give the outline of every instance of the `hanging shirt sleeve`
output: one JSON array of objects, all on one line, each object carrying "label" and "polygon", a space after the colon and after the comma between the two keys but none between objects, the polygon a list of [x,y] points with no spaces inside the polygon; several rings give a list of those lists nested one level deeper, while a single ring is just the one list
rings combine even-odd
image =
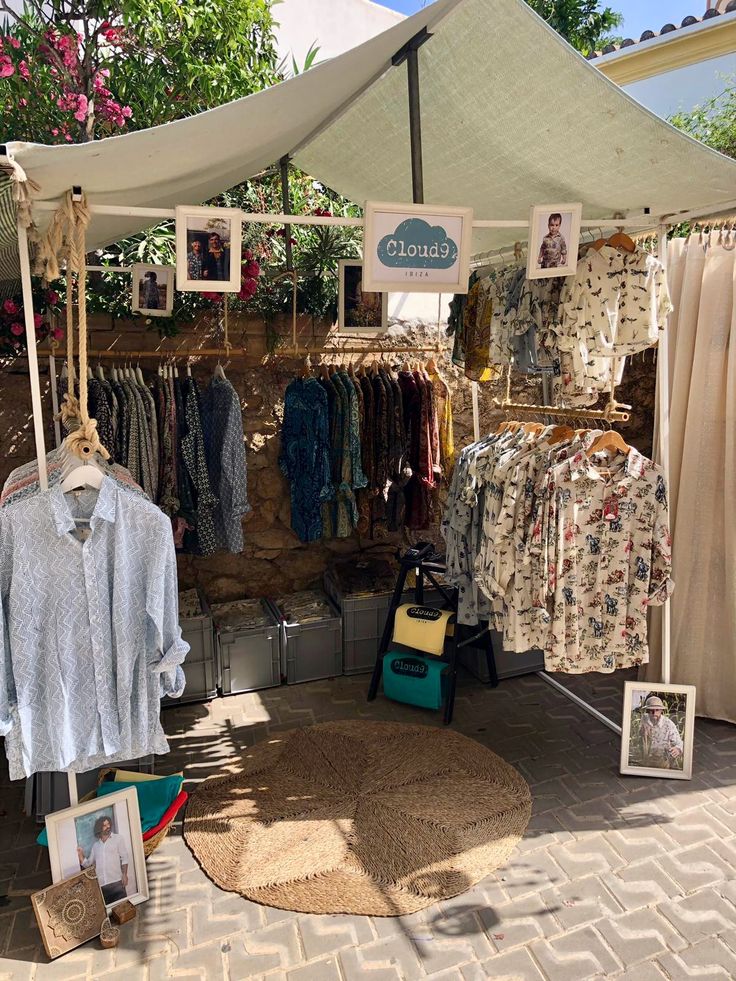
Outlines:
[{"label": "hanging shirt sleeve", "polygon": [[11,707],[15,705],[16,697],[11,658],[11,653],[7,625],[4,611],[6,606],[5,602],[10,583],[10,570],[8,566],[12,552],[10,545],[6,540],[6,530],[0,515],[0,737],[8,734],[12,728]]},{"label": "hanging shirt sleeve", "polygon": [[647,605],[654,606],[663,605],[672,594],[674,587],[674,583],[671,578],[672,569],[671,548],[671,539],[669,527],[668,505],[666,487],[663,476],[658,476],[657,481],[657,502],[652,539],[651,567]]},{"label": "hanging shirt sleeve", "polygon": [[[155,640],[153,658],[150,664],[151,670],[160,675],[160,696],[180,697],[185,687],[185,677],[181,666],[189,650],[189,644],[182,639],[179,623],[177,572],[175,549],[170,525],[159,541],[151,562],[146,603],[147,612],[153,627]],[[163,514],[161,516],[168,526],[168,521]]]}]

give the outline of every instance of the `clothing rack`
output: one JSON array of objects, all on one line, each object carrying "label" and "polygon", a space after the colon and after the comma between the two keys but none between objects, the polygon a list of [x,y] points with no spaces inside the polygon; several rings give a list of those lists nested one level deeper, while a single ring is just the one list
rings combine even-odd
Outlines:
[{"label": "clothing rack", "polygon": [[513,403],[495,398],[493,402],[494,406],[505,411],[527,414],[546,415],[560,418],[579,419],[598,419],[610,422],[628,422],[631,414],[618,408],[619,403],[609,403],[605,409],[599,410],[576,408],[564,408],[557,406],[528,404],[522,403]]}]

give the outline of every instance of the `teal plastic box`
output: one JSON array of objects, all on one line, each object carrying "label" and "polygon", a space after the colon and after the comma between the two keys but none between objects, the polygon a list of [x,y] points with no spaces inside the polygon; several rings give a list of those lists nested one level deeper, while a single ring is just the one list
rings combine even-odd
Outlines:
[{"label": "teal plastic box", "polygon": [[384,656],[383,667],[383,685],[386,696],[394,700],[430,709],[438,710],[444,704],[445,678],[448,665],[440,659],[413,653],[390,651]]}]

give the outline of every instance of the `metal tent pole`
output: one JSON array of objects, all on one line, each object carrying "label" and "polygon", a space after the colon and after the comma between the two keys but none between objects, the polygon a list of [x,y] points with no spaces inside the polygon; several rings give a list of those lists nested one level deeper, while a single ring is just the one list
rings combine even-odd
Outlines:
[{"label": "metal tent pole", "polygon": [[[291,213],[291,207],[289,183],[289,155],[284,155],[279,162],[282,196],[282,207],[285,214]],[[293,260],[291,240],[291,224],[285,224],[284,228],[285,232],[285,249],[286,267],[287,271],[293,270]]]},{"label": "metal tent pole", "polygon": [[392,65],[397,66],[407,61],[409,127],[413,204],[424,204],[424,194],[420,96],[418,50],[431,36],[425,27],[420,32],[407,42],[392,59]]}]

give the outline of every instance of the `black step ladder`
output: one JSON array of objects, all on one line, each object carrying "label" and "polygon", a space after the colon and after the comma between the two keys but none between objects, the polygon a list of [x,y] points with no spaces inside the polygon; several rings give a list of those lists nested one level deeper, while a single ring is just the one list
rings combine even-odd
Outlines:
[{"label": "black step ladder", "polygon": [[444,724],[449,725],[452,721],[456,686],[458,650],[466,646],[474,647],[485,651],[491,687],[498,687],[498,678],[489,627],[478,628],[461,625],[457,622],[458,604],[458,592],[456,588],[442,586],[435,577],[444,573],[446,569],[444,557],[437,553],[432,543],[421,542],[398,556],[400,567],[379,646],[368,692],[368,701],[375,701],[382,675],[384,656],[388,651],[393,635],[396,611],[402,605],[407,576],[412,569],[416,571],[414,602],[419,606],[424,604],[425,579],[440,593],[445,603],[444,609],[453,611],[455,615],[452,636],[441,658],[449,667],[444,706]]}]

